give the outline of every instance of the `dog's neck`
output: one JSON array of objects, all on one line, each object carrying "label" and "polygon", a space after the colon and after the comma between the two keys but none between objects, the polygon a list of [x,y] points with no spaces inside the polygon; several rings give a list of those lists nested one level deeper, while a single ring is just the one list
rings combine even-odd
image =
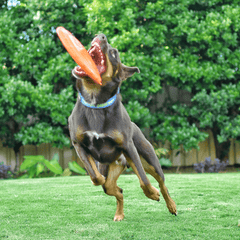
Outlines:
[{"label": "dog's neck", "polygon": [[92,109],[102,109],[107,108],[113,105],[117,99],[117,95],[120,93],[120,89],[119,87],[117,93],[106,102],[99,104],[91,104],[86,101],[80,92],[79,93],[79,98],[81,103],[85,106]]},{"label": "dog's neck", "polygon": [[90,106],[105,105],[109,105],[115,96],[117,97],[118,94],[120,89],[120,85],[115,82],[109,82],[102,86],[89,81],[83,80],[80,88],[78,89],[80,98],[84,99],[84,101],[88,104],[85,104]]}]

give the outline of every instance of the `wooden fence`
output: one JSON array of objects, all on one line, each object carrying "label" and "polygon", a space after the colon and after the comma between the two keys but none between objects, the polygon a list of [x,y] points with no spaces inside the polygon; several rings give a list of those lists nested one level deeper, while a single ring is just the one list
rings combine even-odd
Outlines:
[{"label": "wooden fence", "polygon": [[[186,152],[182,149],[170,151],[170,159],[174,166],[191,166],[195,163],[197,163],[205,160],[205,158],[210,156],[213,161],[216,158],[214,142],[212,133],[213,132],[209,131],[209,137],[204,141],[199,144],[200,150],[194,149],[188,152]],[[74,149],[67,148],[61,149],[54,148],[49,144],[41,144],[40,146],[26,145],[22,147],[21,146],[19,159],[20,165],[23,161],[25,155],[43,155],[47,159],[51,160],[55,153],[59,153],[59,160],[60,164],[63,168],[67,168],[69,161],[77,161],[81,165],[82,165]],[[13,149],[7,148],[8,147],[3,147],[0,141],[0,163],[3,162],[7,165],[10,165],[13,170],[15,166],[15,155]],[[232,165],[236,164],[240,164],[240,143],[233,140],[231,140],[231,144],[229,152],[229,164]],[[169,143],[165,143],[162,147],[169,149],[170,145]],[[179,150],[181,154],[176,155]]]}]

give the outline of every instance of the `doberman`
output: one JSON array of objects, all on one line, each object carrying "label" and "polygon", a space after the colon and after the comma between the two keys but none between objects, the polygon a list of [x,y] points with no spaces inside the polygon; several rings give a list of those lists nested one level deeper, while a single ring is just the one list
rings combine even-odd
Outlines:
[{"label": "doberman", "polygon": [[122,189],[116,185],[117,180],[120,175],[126,168],[130,166],[136,174],[139,179],[140,185],[145,195],[149,198],[158,201],[160,196],[159,192],[156,188],[152,186],[146,175],[145,171],[153,176],[159,184],[160,189],[170,213],[176,215],[177,213],[175,202],[171,198],[164,183],[164,175],[161,166],[152,146],[144,136],[140,129],[131,121],[129,116],[121,101],[120,88],[122,81],[130,77],[135,73],[141,71],[136,67],[128,67],[121,63],[118,51],[109,44],[104,34],[99,34],[92,41],[89,53],[96,64],[102,79],[102,85],[96,83],[78,66],[73,69],[72,73],[76,80],[76,87],[79,93],[76,104],[68,120],[71,140],[74,147],[89,174],[94,185],[102,185],[104,192],[109,195],[117,197],[117,208],[114,221],[120,221],[124,218]]}]

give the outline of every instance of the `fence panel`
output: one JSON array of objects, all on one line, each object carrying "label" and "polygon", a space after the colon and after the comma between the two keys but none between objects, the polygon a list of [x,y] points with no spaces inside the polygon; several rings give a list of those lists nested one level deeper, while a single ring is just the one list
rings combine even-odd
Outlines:
[{"label": "fence panel", "polygon": [[[172,150],[171,152],[170,159],[174,167],[185,166],[191,166],[195,163],[197,163],[205,160],[205,158],[210,156],[213,161],[216,158],[215,147],[213,136],[211,131],[208,131],[209,137],[204,141],[199,144],[200,150],[192,149],[191,151],[185,152],[181,147],[177,150]],[[64,169],[68,167],[68,162],[73,161],[77,161],[83,168],[83,165],[79,159],[74,149],[75,148],[70,148],[58,149],[53,147],[49,144],[42,144],[39,146],[27,145],[20,147],[19,161],[20,165],[24,160],[24,155],[43,155],[47,159],[51,160],[56,152],[59,156],[59,162]],[[14,169],[16,164],[15,159],[15,155],[13,150],[7,147],[3,147],[2,143],[0,141],[0,161],[7,165],[11,165],[11,168]],[[236,164],[240,164],[240,143],[232,139],[230,148],[229,153],[229,164],[232,165]],[[170,150],[170,144],[171,143],[167,142],[160,147],[164,147]],[[177,155],[178,151],[180,153]]]}]

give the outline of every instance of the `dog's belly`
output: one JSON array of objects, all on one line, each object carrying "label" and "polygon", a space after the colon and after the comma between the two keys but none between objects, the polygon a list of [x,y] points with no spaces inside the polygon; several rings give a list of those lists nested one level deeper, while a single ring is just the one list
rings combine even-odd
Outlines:
[{"label": "dog's belly", "polygon": [[82,143],[83,146],[87,153],[93,156],[95,160],[99,161],[101,163],[111,163],[115,161],[119,158],[122,153],[122,149],[119,147],[117,143],[112,137],[105,134],[98,134],[95,132],[87,131],[85,132],[84,133],[84,137]]},{"label": "dog's belly", "polygon": [[91,151],[92,156],[99,162],[104,164],[111,163],[119,158],[122,153],[121,151],[117,149],[109,148],[105,146],[99,151],[98,152],[97,147],[93,150],[95,151]]}]

